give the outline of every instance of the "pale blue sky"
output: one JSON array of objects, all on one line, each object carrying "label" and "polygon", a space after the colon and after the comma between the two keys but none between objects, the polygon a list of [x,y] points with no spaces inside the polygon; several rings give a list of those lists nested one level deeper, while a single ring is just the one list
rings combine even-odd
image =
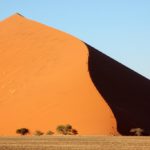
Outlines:
[{"label": "pale blue sky", "polygon": [[27,17],[64,31],[71,34],[88,43],[99,50],[115,59],[141,74],[150,79],[150,0],[0,0],[0,21],[16,12],[18,12]]}]

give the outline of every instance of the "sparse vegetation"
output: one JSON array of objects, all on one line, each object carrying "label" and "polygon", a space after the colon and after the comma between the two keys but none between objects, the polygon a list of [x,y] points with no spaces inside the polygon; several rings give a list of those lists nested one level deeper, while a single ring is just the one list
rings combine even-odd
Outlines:
[{"label": "sparse vegetation", "polygon": [[[77,135],[78,133],[79,132],[75,129],[71,127],[73,126],[69,124],[65,125],[59,125],[56,129],[56,130],[59,134],[66,135]],[[21,128],[19,129],[18,130],[17,128],[16,133],[21,135],[25,135],[30,133],[29,129],[25,128]],[[44,135],[44,132],[40,131],[41,130],[36,130],[33,135],[39,136]],[[52,135],[55,133],[50,130],[46,132],[45,135]]]},{"label": "sparse vegetation", "polygon": [[78,133],[79,132],[75,129],[72,129],[72,133],[73,135],[77,135]]},{"label": "sparse vegetation", "polygon": [[59,134],[68,135],[74,135],[78,134],[78,131],[76,129],[72,128],[73,127],[69,124],[65,125],[59,125],[56,129],[56,130]]},{"label": "sparse vegetation", "polygon": [[59,125],[56,129],[56,130],[58,133],[66,135],[66,130],[64,125]]},{"label": "sparse vegetation", "polygon": [[19,128],[21,129],[17,129],[16,132],[16,133],[21,135],[25,135],[30,133],[29,130],[30,129],[24,128]]},{"label": "sparse vegetation", "polygon": [[140,128],[134,128],[130,130],[130,133],[135,136],[142,136],[144,134],[144,130]]},{"label": "sparse vegetation", "polygon": [[44,133],[42,131],[38,130],[36,130],[34,134],[34,135],[39,136],[43,135]]},{"label": "sparse vegetation", "polygon": [[50,131],[47,131],[46,135],[53,135],[55,133],[53,132],[49,130]]}]

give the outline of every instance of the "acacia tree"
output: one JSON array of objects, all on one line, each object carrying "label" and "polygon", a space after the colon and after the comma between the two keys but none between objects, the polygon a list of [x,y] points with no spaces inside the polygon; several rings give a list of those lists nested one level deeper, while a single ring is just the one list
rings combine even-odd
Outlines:
[{"label": "acacia tree", "polygon": [[134,128],[130,130],[130,133],[132,133],[132,135],[138,136],[142,136],[144,132],[144,130],[140,128]]},{"label": "acacia tree", "polygon": [[57,132],[64,135],[74,135],[78,134],[78,131],[76,129],[72,128],[73,127],[69,124],[65,125],[59,125],[56,129]]},{"label": "acacia tree", "polygon": [[21,129],[17,129],[16,132],[16,133],[21,135],[25,135],[30,133],[29,130],[30,129],[24,128],[19,128]]},{"label": "acacia tree", "polygon": [[78,133],[79,132],[75,129],[72,129],[72,133],[73,135],[77,135]]},{"label": "acacia tree", "polygon": [[34,135],[39,136],[43,135],[44,133],[42,131],[38,130],[36,130],[34,134]]},{"label": "acacia tree", "polygon": [[50,130],[48,131],[47,131],[46,135],[53,135],[55,133]]},{"label": "acacia tree", "polygon": [[66,127],[63,125],[59,125],[56,129],[56,130],[58,133],[66,135]]}]

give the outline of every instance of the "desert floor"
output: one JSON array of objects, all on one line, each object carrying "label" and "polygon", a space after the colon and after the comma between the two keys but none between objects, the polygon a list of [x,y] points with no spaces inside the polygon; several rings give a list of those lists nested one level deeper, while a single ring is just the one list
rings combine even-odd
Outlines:
[{"label": "desert floor", "polygon": [[129,137],[123,136],[125,137],[119,136],[114,137],[108,136],[38,136],[24,136],[20,137],[0,137],[0,150],[150,150],[150,137]]}]

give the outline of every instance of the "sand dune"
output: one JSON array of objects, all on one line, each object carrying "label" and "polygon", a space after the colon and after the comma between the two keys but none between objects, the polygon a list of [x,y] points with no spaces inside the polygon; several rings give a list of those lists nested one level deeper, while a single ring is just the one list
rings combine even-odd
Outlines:
[{"label": "sand dune", "polygon": [[104,99],[100,94],[92,82],[88,68],[88,63],[89,51],[86,45],[79,40],[65,33],[39,23],[35,22],[24,17],[19,14],[16,14],[4,20],[0,24],[0,116],[1,120],[0,127],[0,135],[14,135],[17,128],[25,127],[30,129],[31,131],[38,130],[46,131],[49,130],[55,131],[56,126],[62,124],[71,124],[78,130],[79,134],[103,134],[108,135],[117,133],[116,128],[116,120],[110,108]]},{"label": "sand dune", "polygon": [[19,14],[16,14],[0,22],[0,116],[1,120],[0,129],[0,135],[15,135],[16,129],[23,127],[29,128],[31,131],[38,130],[46,131],[49,130],[55,131],[56,127],[61,124],[70,124],[78,130],[79,134],[92,135],[116,135],[118,132],[124,135],[129,135],[130,128],[141,128],[149,132],[150,130],[150,122],[149,118],[150,110],[150,81],[142,76],[95,49],[87,44],[72,36],[63,32],[28,19]]}]

